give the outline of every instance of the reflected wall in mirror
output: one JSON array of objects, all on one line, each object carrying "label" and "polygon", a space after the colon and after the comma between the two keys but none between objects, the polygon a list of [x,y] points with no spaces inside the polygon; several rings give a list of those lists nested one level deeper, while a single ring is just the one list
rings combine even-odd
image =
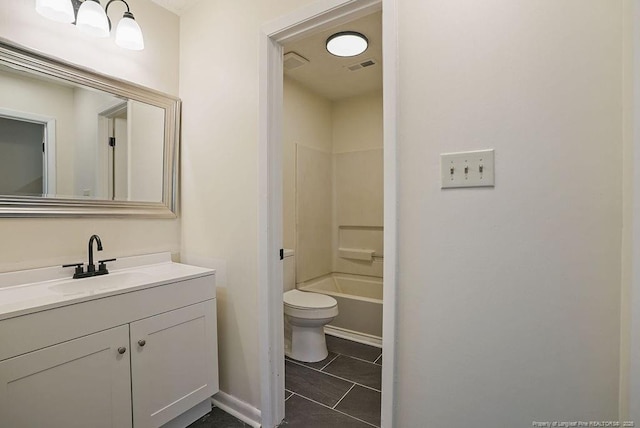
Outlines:
[{"label": "reflected wall in mirror", "polygon": [[180,103],[178,99],[104,76],[0,42],[0,156],[0,216],[89,214],[116,215],[175,216],[179,115]]}]

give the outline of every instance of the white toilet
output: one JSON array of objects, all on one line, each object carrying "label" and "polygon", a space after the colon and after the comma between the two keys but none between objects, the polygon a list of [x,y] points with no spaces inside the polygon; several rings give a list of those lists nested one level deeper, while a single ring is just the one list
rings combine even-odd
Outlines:
[{"label": "white toilet", "polygon": [[334,319],[338,314],[338,307],[337,302],[333,297],[322,294],[302,291],[295,289],[295,258],[293,250],[284,250],[284,304],[285,326],[285,354],[292,359],[304,362],[316,362],[325,359],[328,355],[323,327]]}]

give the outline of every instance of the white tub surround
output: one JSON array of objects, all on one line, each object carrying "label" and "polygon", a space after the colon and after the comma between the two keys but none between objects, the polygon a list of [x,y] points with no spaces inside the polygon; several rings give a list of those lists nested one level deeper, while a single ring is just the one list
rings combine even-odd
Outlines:
[{"label": "white tub surround", "polygon": [[370,276],[333,273],[313,280],[297,284],[297,288],[305,291],[330,295],[338,302],[340,313],[326,328],[327,333],[369,344],[380,346],[382,335],[383,283],[382,278]]},{"label": "white tub surround", "polygon": [[73,268],[48,268],[0,274],[0,413],[2,421],[9,426],[83,427],[88,424],[98,427],[128,428],[185,427],[210,410],[210,396],[218,391],[215,271],[171,262],[169,253],[123,258],[111,264],[109,275],[72,280]]}]

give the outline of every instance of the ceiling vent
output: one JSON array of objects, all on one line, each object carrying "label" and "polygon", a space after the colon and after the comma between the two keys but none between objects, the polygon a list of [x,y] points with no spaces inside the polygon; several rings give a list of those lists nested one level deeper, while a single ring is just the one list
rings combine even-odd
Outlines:
[{"label": "ceiling vent", "polygon": [[351,65],[346,67],[351,71],[355,71],[360,70],[364,68],[370,67],[378,63],[377,62],[376,60],[371,58]]},{"label": "ceiling vent", "polygon": [[284,59],[284,67],[285,71],[289,71],[300,67],[304,65],[309,63],[309,61],[303,57],[294,52],[289,52],[284,55],[283,61]]}]

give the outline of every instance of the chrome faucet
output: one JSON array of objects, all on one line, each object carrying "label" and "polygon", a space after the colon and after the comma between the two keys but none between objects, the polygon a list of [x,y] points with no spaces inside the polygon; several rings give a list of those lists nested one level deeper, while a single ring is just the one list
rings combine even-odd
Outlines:
[{"label": "chrome faucet", "polygon": [[109,273],[105,263],[115,261],[115,258],[112,259],[98,260],[99,266],[97,270],[94,261],[93,248],[94,240],[97,244],[97,251],[102,251],[103,249],[102,243],[100,237],[95,234],[90,237],[88,245],[88,259],[87,271],[85,272],[83,263],[78,263],[63,265],[63,268],[71,267],[75,267],[75,273],[73,276],[74,279],[85,278],[100,275],[105,275]]}]

